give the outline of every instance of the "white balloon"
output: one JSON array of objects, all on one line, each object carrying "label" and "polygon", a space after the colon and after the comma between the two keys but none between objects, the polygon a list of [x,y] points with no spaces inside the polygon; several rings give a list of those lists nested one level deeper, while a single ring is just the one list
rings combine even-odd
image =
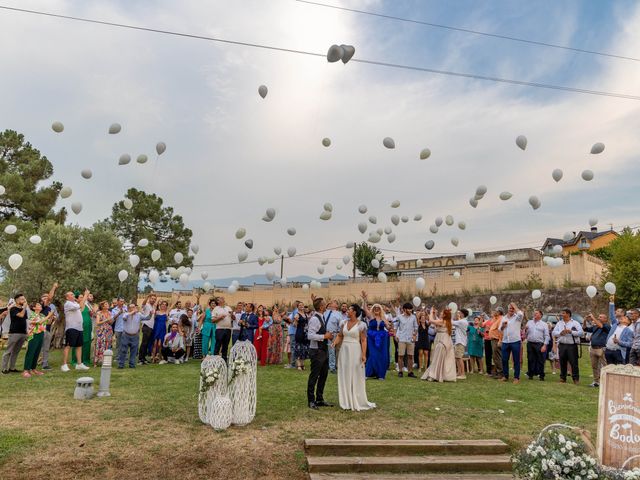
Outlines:
[{"label": "white balloon", "polygon": [[329,260],[325,258],[326,259],[322,259],[321,261],[321,265],[328,265],[329,261]]},{"label": "white balloon", "polygon": [[257,260],[258,264],[261,266],[263,266],[266,262],[267,264],[267,258],[264,256],[259,256]]},{"label": "white balloon", "polygon": [[182,286],[185,287],[187,286],[189,279],[189,277],[187,273],[182,273],[179,277],[179,281]]},{"label": "white balloon", "polygon": [[480,185],[476,188],[476,192],[475,195],[480,197],[484,196],[487,192],[487,187],[484,185]]},{"label": "white balloon", "polygon": [[460,277],[460,273],[459,271],[455,271],[453,274],[453,276],[455,279],[459,279]]},{"label": "white balloon", "polygon": [[534,210],[537,210],[541,205],[539,198],[536,196],[531,196],[529,199],[529,203]]},{"label": "white balloon", "polygon": [[166,144],[163,142],[158,142],[156,145],[156,151],[158,155],[162,155],[166,150]]},{"label": "white balloon", "polygon": [[237,255],[238,261],[241,263],[245,261],[248,257],[248,252],[245,250],[241,250]]},{"label": "white balloon", "polygon": [[428,240],[425,244],[425,248],[429,250],[433,249],[434,245],[435,247],[435,242],[432,240]]},{"label": "white balloon", "polygon": [[252,249],[254,244],[252,239],[247,239],[244,243],[247,248]]},{"label": "white balloon", "polygon": [[516,144],[520,149],[524,151],[526,149],[527,143],[527,138],[523,135],[519,135],[516,139]]},{"label": "white balloon", "polygon": [[29,239],[30,243],[34,244],[35,245],[40,244],[42,240],[40,236],[36,234],[36,235],[31,236]]},{"label": "white balloon", "polygon": [[322,145],[326,147],[329,147],[331,144],[331,139],[327,137],[326,137],[322,139]]},{"label": "white balloon", "polygon": [[282,287],[286,287],[287,285],[287,277],[285,276],[280,279],[280,284]]},{"label": "white balloon", "polygon": [[338,61],[342,59],[345,54],[345,53],[344,49],[340,46],[333,44],[329,49],[327,53],[327,61],[331,63],[337,62]]},{"label": "white balloon", "polygon": [[595,286],[594,286],[591,285],[586,288],[586,292],[589,297],[589,298],[593,298],[596,296],[597,292],[597,290]]},{"label": "white balloon", "polygon": [[182,267],[180,268],[184,268],[184,272],[188,274],[189,276],[192,272],[192,268],[190,267]]},{"label": "white balloon", "polygon": [[461,230],[465,230],[466,228],[466,223],[462,221],[458,222],[458,228]]},{"label": "white balloon", "polygon": [[616,286],[615,284],[611,282],[607,282],[604,286],[606,292],[610,294],[611,295],[615,295],[616,291]]},{"label": "white balloon", "polygon": [[184,258],[183,254],[180,252],[176,252],[174,255],[174,260],[176,264],[181,264]]},{"label": "white balloon", "polygon": [[118,272],[118,277],[121,283],[125,281],[128,277],[128,273],[126,270],[122,270]]},{"label": "white balloon", "polygon": [[138,265],[140,261],[140,257],[138,255],[134,254],[133,254],[129,256],[129,262],[132,268],[134,268]]},{"label": "white balloon", "polygon": [[592,154],[599,154],[603,152],[605,148],[605,146],[603,143],[599,142],[593,145],[590,152]]},{"label": "white balloon", "polygon": [[280,256],[282,252],[282,251],[281,247],[277,246],[279,247],[274,247],[274,249],[273,249],[276,256]]},{"label": "white balloon", "polygon": [[258,92],[262,99],[263,97],[263,99],[267,96],[268,92],[268,88],[264,85],[260,85],[258,89]]},{"label": "white balloon", "polygon": [[450,302],[448,306],[448,307],[452,312],[453,315],[458,309],[458,305],[454,302]]},{"label": "white balloon", "polygon": [[271,270],[267,270],[269,271],[266,271],[265,275],[267,279],[267,280],[271,282],[275,277],[275,272]]},{"label": "white balloon", "polygon": [[320,275],[324,274],[324,269],[325,271],[324,267],[317,267],[317,271]]},{"label": "white balloon", "polygon": [[452,226],[454,222],[454,218],[450,215],[447,215],[445,219],[445,221],[446,225],[451,226]]},{"label": "white balloon", "polygon": [[592,227],[596,226],[598,223],[598,219],[594,217],[589,219],[589,225]]},{"label": "white balloon", "polygon": [[574,239],[575,236],[573,232],[565,232],[563,236],[563,240],[566,242],[569,242]]},{"label": "white balloon", "polygon": [[593,171],[589,170],[584,170],[581,175],[582,179],[586,181],[590,181],[593,180],[594,176],[594,175]]},{"label": "white balloon", "polygon": [[378,260],[374,258],[374,259],[371,260],[371,266],[376,269],[380,268],[380,264],[379,260]]},{"label": "white balloon", "polygon": [[340,46],[343,50],[343,54],[341,59],[343,63],[344,64],[345,64],[352,58],[355,53],[355,48],[353,47],[354,46],[341,44]]},{"label": "white balloon", "polygon": [[92,176],[92,171],[89,169],[83,169],[81,172],[81,176],[86,179],[90,179]]},{"label": "white balloon", "polygon": [[324,221],[330,220],[332,216],[331,212],[326,210],[325,210],[320,214],[319,218]]},{"label": "white balloon", "polygon": [[552,178],[555,180],[553,181],[559,182],[563,177],[563,171],[560,169],[554,169],[552,173]]},{"label": "white balloon", "polygon": [[236,231],[235,236],[238,239],[242,239],[246,234],[246,229],[244,228],[240,228]]},{"label": "white balloon", "polygon": [[54,121],[51,127],[53,131],[57,133],[61,133],[64,129],[64,125],[61,122],[57,121],[55,123]]},{"label": "white balloon", "polygon": [[172,279],[177,279],[179,275],[180,274],[176,268],[172,267],[167,267],[167,270],[169,274]]},{"label": "white balloon", "polygon": [[474,208],[476,208],[478,205],[478,201],[474,198],[470,198],[469,200],[469,204]]},{"label": "white balloon", "polygon": [[421,214],[417,214],[415,215],[414,216],[414,221],[420,221],[422,220],[422,216]]},{"label": "white balloon", "polygon": [[371,243],[377,243],[381,240],[381,236],[375,232],[371,232],[368,241]]},{"label": "white balloon", "polygon": [[345,265],[349,264],[351,260],[351,257],[347,255],[343,256],[342,260]]},{"label": "white balloon", "polygon": [[497,302],[497,298],[495,296],[491,296],[489,299],[491,305],[495,305]]},{"label": "white balloon", "polygon": [[137,245],[141,247],[145,247],[149,245],[149,240],[145,238],[143,238],[139,240]]},{"label": "white balloon", "polygon": [[420,298],[420,297],[417,296],[413,298],[412,302],[413,304],[416,308],[420,306],[422,302]]},{"label": "white balloon", "polygon": [[416,289],[419,290],[423,290],[425,287],[426,283],[424,279],[425,278],[419,277],[415,280]]},{"label": "white balloon", "polygon": [[398,215],[394,215],[391,217],[391,221],[395,226],[399,225],[400,221],[400,217]]},{"label": "white balloon", "polygon": [[499,255],[497,261],[498,259],[498,263],[502,264],[506,262],[506,256],[504,255]]},{"label": "white balloon", "polygon": [[355,248],[354,247],[355,245],[353,241],[348,241],[346,244],[346,248],[349,249]]},{"label": "white balloon", "polygon": [[133,207],[133,203],[131,199],[125,198],[123,201],[123,205],[125,209],[129,210]]},{"label": "white balloon", "polygon": [[395,144],[394,140],[390,137],[385,137],[383,140],[383,144],[386,148],[390,149],[394,149],[395,148]]},{"label": "white balloon", "polygon": [[4,230],[5,233],[11,235],[16,233],[17,232],[17,228],[15,225],[9,224],[11,225],[7,225]]},{"label": "white balloon", "polygon": [[195,244],[192,244],[191,247],[191,249],[194,254],[198,254],[199,250],[199,245]]},{"label": "white balloon", "polygon": [[5,187],[1,185],[0,186],[0,195],[4,195],[6,191]]},{"label": "white balloon", "polygon": [[475,259],[475,254],[472,252],[468,252],[465,257],[467,262],[473,262]]},{"label": "white balloon", "polygon": [[431,154],[431,152],[429,148],[424,148],[420,153],[420,158],[421,160],[425,160],[429,158]]},{"label": "white balloon", "polygon": [[291,227],[287,229],[287,231],[288,235],[292,236],[296,235],[296,229],[292,227]]},{"label": "white balloon", "polygon": [[228,286],[227,290],[229,294],[233,294],[237,292],[238,286],[234,284],[232,284]]},{"label": "white balloon", "polygon": [[367,206],[365,205],[360,205],[358,208],[359,213],[364,214],[367,212]]},{"label": "white balloon", "polygon": [[148,159],[147,155],[144,154],[140,154],[136,159],[137,163],[142,164],[146,163]]},{"label": "white balloon", "polygon": [[394,200],[391,204],[391,208],[398,208],[400,205],[400,201],[398,200]]},{"label": "white balloon", "polygon": [[387,240],[389,243],[393,243],[395,241],[396,237],[395,233],[392,233],[387,236]]},{"label": "white balloon", "polygon": [[407,223],[409,220],[408,216],[403,216],[402,215],[401,220],[403,223]]},{"label": "white balloon", "polygon": [[156,270],[151,270],[148,275],[148,278],[151,283],[155,283],[158,282],[160,275],[158,271]]},{"label": "white balloon", "polygon": [[423,266],[423,262],[422,259],[418,259],[416,262],[416,266],[417,268],[421,268]]},{"label": "white balloon", "polygon": [[208,273],[207,271],[203,271],[205,272],[201,272],[201,276],[202,280],[206,280],[207,279],[209,274]]},{"label": "white balloon", "polygon": [[232,283],[234,285],[237,287],[239,286],[239,281],[237,280],[233,280]]},{"label": "white balloon", "polygon": [[333,207],[331,203],[328,202],[323,205],[323,209],[326,211],[331,212],[333,211]]},{"label": "white balloon", "polygon": [[273,208],[267,208],[266,212],[265,213],[266,217],[267,217],[270,219],[274,219],[276,214],[276,210]]},{"label": "white balloon", "polygon": [[442,225],[443,221],[442,217],[437,217],[435,220],[435,224],[438,228],[439,227]]},{"label": "white balloon", "polygon": [[365,233],[367,229],[367,223],[363,222],[360,222],[358,225],[358,229],[360,232],[361,233]]},{"label": "white balloon", "polygon": [[397,267],[397,262],[393,260],[392,260],[388,262],[387,266],[391,269],[396,269]]},{"label": "white balloon", "polygon": [[451,243],[452,245],[457,247],[459,243],[459,242],[458,238],[454,237],[452,238],[451,239]]},{"label": "white balloon", "polygon": [[79,214],[82,210],[82,203],[80,202],[73,202],[71,205],[71,210],[74,212],[72,213]]},{"label": "white balloon", "polygon": [[159,250],[155,249],[151,252],[151,258],[154,262],[160,259],[161,255],[161,253]]},{"label": "white balloon", "polygon": [[377,224],[377,217],[373,216],[370,216],[368,220],[369,220],[369,222],[373,224]]},{"label": "white balloon", "polygon": [[19,254],[15,253],[9,256],[8,262],[11,269],[15,271],[16,270],[20,267],[23,261],[23,257]]},{"label": "white balloon", "polygon": [[295,256],[296,252],[296,248],[294,247],[289,247],[287,251],[288,256],[291,257]]},{"label": "white balloon", "polygon": [[131,161],[131,156],[128,154],[123,154],[119,157],[118,164],[121,165],[125,165],[130,163]]},{"label": "white balloon", "polygon": [[384,231],[384,234],[388,235],[392,233],[392,228],[388,226],[386,227],[385,227],[383,231]]},{"label": "white balloon", "polygon": [[72,194],[72,190],[70,187],[66,186],[60,190],[60,197],[64,199],[70,197]]},{"label": "white balloon", "polygon": [[204,282],[203,287],[204,291],[206,292],[210,291],[212,286],[210,282],[206,281],[208,282]]},{"label": "white balloon", "polygon": [[499,198],[504,201],[509,200],[512,196],[513,195],[509,192],[505,191],[500,193]]},{"label": "white balloon", "polygon": [[377,276],[379,282],[384,283],[388,282],[387,281],[387,275],[383,272],[379,272]]},{"label": "white balloon", "polygon": [[534,290],[533,290],[531,294],[532,298],[532,299],[536,300],[540,298],[541,298],[542,294],[540,290],[536,289]]},{"label": "white balloon", "polygon": [[434,234],[438,233],[439,229],[435,224],[431,224],[429,228],[429,231]]},{"label": "white balloon", "polygon": [[563,251],[563,246],[561,245],[554,245],[552,248],[552,252],[557,255],[561,254]]},{"label": "white balloon", "polygon": [[561,257],[560,257],[552,259],[554,260],[554,266],[556,267],[560,267],[564,265],[564,259]]},{"label": "white balloon", "polygon": [[112,124],[111,124],[108,130],[108,133],[111,134],[118,134],[121,130],[121,125],[118,123],[114,123]]}]

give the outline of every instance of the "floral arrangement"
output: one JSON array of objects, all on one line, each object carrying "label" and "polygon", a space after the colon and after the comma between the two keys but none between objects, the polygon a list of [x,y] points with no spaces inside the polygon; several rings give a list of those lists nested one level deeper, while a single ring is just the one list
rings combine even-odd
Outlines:
[{"label": "floral arrangement", "polygon": [[212,367],[213,368],[202,369],[200,374],[201,378],[200,393],[200,397],[203,398],[205,394],[209,391],[220,378],[220,372],[218,368]]},{"label": "floral arrangement", "polygon": [[236,358],[230,366],[230,379],[229,384],[237,376],[248,373],[249,371],[249,365],[245,360],[241,358]]},{"label": "floral arrangement", "polygon": [[640,480],[640,469],[626,470],[618,469],[602,466],[593,455],[593,447],[589,445],[579,436],[572,432],[561,433],[557,430],[549,430],[545,429],[537,439],[513,457],[514,470],[517,478],[532,480],[588,480],[592,479],[601,480]]}]

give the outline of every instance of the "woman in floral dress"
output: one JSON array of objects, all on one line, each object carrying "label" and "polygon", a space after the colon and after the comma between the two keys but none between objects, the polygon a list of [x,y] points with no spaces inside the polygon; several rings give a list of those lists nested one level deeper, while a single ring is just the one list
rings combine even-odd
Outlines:
[{"label": "woman in floral dress", "polygon": [[282,361],[283,339],[282,316],[277,305],[273,307],[272,318],[273,323],[270,329],[268,348],[268,354],[267,363],[279,365]]},{"label": "woman in floral dress", "polygon": [[103,363],[104,353],[106,350],[111,349],[112,344],[113,330],[111,325],[113,321],[111,313],[109,310],[109,305],[107,301],[102,301],[99,305],[99,309],[96,315],[96,328],[95,332],[96,336],[95,351],[93,366]]},{"label": "woman in floral dress", "polygon": [[33,375],[42,375],[45,373],[36,369],[39,355],[42,348],[44,337],[44,333],[46,329],[46,324],[52,315],[51,311],[46,317],[42,313],[42,304],[36,303],[28,318],[28,344],[24,364],[24,370],[22,374],[23,378],[29,378]]}]

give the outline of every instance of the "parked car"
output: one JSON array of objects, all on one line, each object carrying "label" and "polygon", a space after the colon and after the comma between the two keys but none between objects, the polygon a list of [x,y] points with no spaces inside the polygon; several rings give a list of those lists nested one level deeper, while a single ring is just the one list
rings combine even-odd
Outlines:
[{"label": "parked car", "polygon": [[[562,318],[561,313],[548,313],[543,315],[542,320],[555,326],[560,319]],[[579,314],[572,312],[572,319],[583,325],[585,319]],[[581,338],[581,343],[590,343],[591,333],[587,333],[585,332]],[[590,322],[587,322],[587,326],[590,326]]]}]

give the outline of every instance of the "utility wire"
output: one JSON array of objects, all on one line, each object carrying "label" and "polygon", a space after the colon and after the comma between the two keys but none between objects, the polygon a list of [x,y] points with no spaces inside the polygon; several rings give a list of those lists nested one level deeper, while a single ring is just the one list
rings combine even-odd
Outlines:
[{"label": "utility wire", "polygon": [[[325,54],[262,44],[232,40],[201,35],[178,32],[93,19],[18,8],[0,5],[0,9],[7,11],[17,12],[69,20],[148,32],[235,45],[319,57],[325,57]],[[640,96],[604,91],[592,90],[566,86],[524,81],[460,72],[451,71],[371,60],[352,58],[351,62],[401,69],[424,72],[457,77],[475,79],[515,85],[564,91],[583,94],[602,96],[632,100],[640,100]]]},{"label": "utility wire", "polygon": [[640,58],[631,57],[604,52],[589,50],[563,45],[498,34],[441,24],[434,23],[373,12],[355,9],[306,0],[296,0],[297,2],[305,4],[328,8],[360,14],[426,26],[478,35],[534,45],[566,50],[576,52],[639,62]]}]

